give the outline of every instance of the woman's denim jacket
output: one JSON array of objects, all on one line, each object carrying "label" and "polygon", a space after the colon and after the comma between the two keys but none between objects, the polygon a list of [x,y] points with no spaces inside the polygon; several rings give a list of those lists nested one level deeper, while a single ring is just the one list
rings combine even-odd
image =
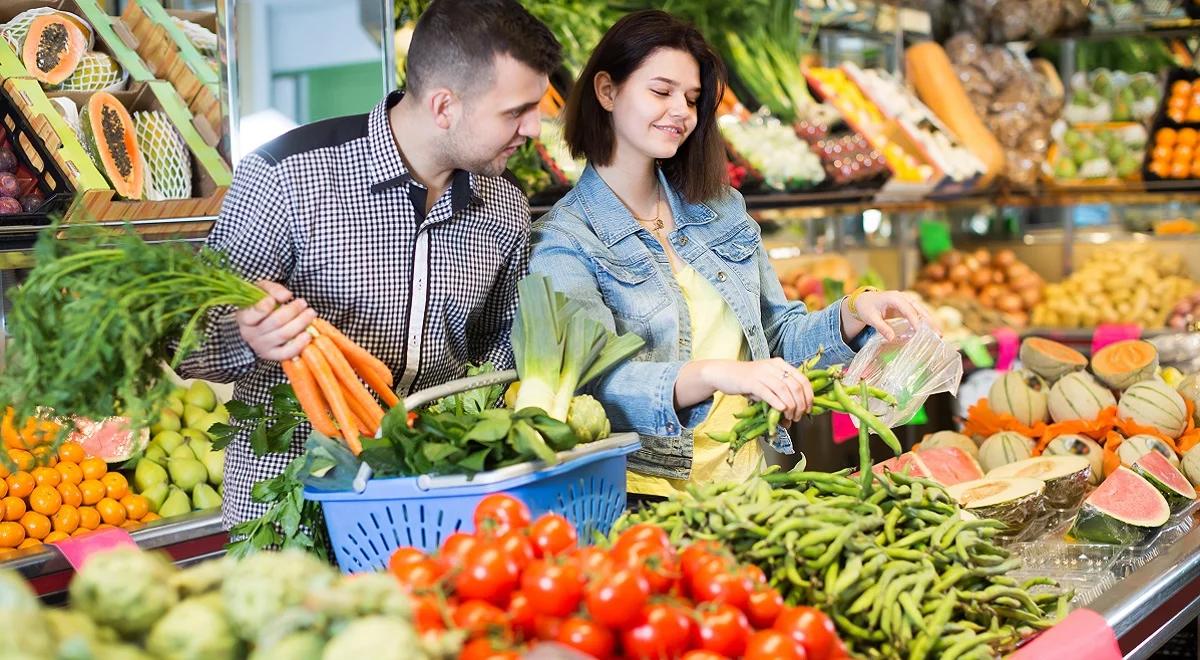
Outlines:
[{"label": "woman's denim jacket", "polygon": [[[680,368],[692,358],[690,313],[662,247],[633,217],[590,164],[574,188],[533,225],[531,271],[549,275],[555,288],[581,303],[585,312],[619,333],[634,332],[647,342],[640,352],[585,388],[604,404],[614,430],[639,432],[643,448],[631,457],[629,467],[644,474],[687,479],[691,468],[693,440],[691,430],[706,417],[711,400],[677,412],[674,403],[675,382]],[[668,237],[678,256],[716,287],[742,324],[751,360],[778,356],[795,365],[823,350],[822,365],[848,363],[856,352],[842,340],[839,301],[819,312],[808,313],[803,303],[788,301],[763,248],[758,225],[748,214],[742,196],[734,190],[700,205],[683,200],[659,173],[677,228]],[[781,453],[794,452],[788,433],[780,428],[771,446]],[[873,331],[869,329],[853,341],[858,348]]]}]

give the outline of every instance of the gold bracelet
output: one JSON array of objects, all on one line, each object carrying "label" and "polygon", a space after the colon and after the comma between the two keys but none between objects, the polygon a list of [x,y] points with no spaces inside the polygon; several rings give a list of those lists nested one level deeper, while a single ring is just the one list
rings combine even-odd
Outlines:
[{"label": "gold bracelet", "polygon": [[875,292],[879,290],[875,287],[867,286],[861,286],[852,292],[847,298],[847,308],[852,317],[861,320],[856,308],[856,303],[857,299],[861,294],[869,292]]}]

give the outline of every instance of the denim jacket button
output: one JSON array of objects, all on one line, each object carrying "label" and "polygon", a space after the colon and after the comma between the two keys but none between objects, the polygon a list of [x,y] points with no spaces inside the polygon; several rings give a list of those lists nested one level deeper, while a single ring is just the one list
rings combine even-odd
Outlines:
[{"label": "denim jacket button", "polygon": [[678,242],[680,246],[687,246],[688,244],[688,238],[685,236],[681,236],[678,238]]},{"label": "denim jacket button", "polygon": [[673,433],[675,432],[675,428],[674,424],[668,424],[666,428],[667,432],[669,433]]},{"label": "denim jacket button", "polygon": [[717,278],[719,281],[724,282],[727,280],[727,276],[725,272],[721,271],[717,273]]}]

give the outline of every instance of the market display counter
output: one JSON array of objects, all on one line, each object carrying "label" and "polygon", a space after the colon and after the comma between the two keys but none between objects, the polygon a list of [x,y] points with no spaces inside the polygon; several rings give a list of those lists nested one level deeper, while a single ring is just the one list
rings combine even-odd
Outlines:
[{"label": "market display counter", "polygon": [[[177,564],[185,565],[223,555],[228,536],[221,524],[220,511],[201,511],[149,524],[129,534],[141,549],[167,552]],[[35,552],[30,552],[1,563],[0,567],[17,571],[28,581],[43,599],[52,602],[62,598],[74,573],[66,558],[54,547],[48,545]]]}]

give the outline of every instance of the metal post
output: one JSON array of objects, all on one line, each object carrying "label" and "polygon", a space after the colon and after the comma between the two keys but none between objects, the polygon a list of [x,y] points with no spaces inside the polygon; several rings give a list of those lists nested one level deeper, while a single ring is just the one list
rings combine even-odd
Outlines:
[{"label": "metal post", "polygon": [[238,87],[239,73],[237,61],[236,0],[216,0],[217,17],[218,51],[222,61],[221,73],[222,77],[221,94],[226,111],[224,121],[225,147],[231,161],[231,166],[237,166],[233,159],[238,152],[239,141],[237,117],[240,113],[240,91]]}]

